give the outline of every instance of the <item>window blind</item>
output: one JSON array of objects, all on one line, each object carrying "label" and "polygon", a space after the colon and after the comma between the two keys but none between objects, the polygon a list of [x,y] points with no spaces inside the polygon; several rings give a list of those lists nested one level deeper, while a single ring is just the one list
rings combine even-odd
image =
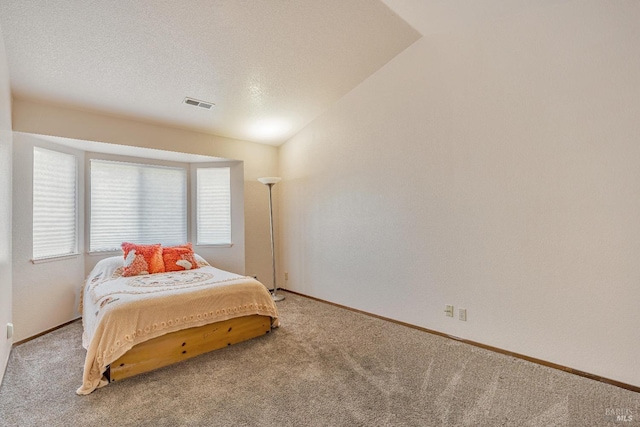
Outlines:
[{"label": "window blind", "polygon": [[197,244],[202,245],[213,244],[231,244],[231,212],[230,167],[213,168],[198,168],[196,172],[197,216]]},{"label": "window blind", "polygon": [[64,256],[77,253],[77,217],[76,204],[77,161],[75,156],[34,146],[33,155],[33,260]]},{"label": "window blind", "polygon": [[160,243],[164,245],[180,244],[187,241],[187,202],[186,198],[187,178],[186,169],[92,159],[90,163],[91,190],[90,239],[90,252],[119,250],[122,242],[127,241],[140,244],[151,244]]}]

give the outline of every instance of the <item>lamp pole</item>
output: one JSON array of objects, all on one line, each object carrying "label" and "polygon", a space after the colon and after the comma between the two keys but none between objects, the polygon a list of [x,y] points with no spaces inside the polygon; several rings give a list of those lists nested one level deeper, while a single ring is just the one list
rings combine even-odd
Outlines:
[{"label": "lamp pole", "polygon": [[270,222],[271,248],[272,261],[273,281],[273,290],[271,294],[273,300],[277,302],[285,299],[285,295],[278,295],[277,292],[276,266],[275,255],[275,245],[274,232],[273,219],[272,196],[272,188],[275,184],[281,180],[280,178],[270,177],[268,178],[260,178],[259,181],[264,184],[268,186],[269,192],[269,200]]}]

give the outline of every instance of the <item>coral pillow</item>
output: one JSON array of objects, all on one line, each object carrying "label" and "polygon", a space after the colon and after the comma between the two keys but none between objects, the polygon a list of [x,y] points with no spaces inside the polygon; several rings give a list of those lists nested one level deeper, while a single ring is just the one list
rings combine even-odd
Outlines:
[{"label": "coral pillow", "polygon": [[148,245],[141,245],[125,242],[121,246],[124,252],[124,268],[123,277],[160,273],[165,272],[165,268],[162,255],[162,248],[160,244]]},{"label": "coral pillow", "polygon": [[162,254],[165,267],[165,271],[177,271],[195,269],[199,267],[193,251],[191,242],[186,244],[178,246],[168,247],[163,247]]}]

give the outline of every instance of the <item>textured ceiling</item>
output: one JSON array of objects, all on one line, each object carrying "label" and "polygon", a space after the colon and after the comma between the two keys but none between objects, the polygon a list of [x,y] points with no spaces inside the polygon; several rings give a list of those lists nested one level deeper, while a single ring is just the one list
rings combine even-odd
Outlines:
[{"label": "textured ceiling", "polygon": [[[7,52],[13,96],[135,119],[165,124],[233,138],[277,145],[289,138],[345,94],[420,37],[419,33],[379,0],[150,0],[126,1],[82,0],[70,1],[0,0],[0,21]],[[181,103],[186,96],[215,103],[211,111]]]},{"label": "textured ceiling", "polygon": [[472,30],[479,25],[498,19],[503,19],[509,16],[523,13],[531,9],[542,8],[566,2],[570,0],[444,0],[382,0],[388,7],[395,11],[398,15],[415,28],[424,36],[439,33],[452,33]]}]

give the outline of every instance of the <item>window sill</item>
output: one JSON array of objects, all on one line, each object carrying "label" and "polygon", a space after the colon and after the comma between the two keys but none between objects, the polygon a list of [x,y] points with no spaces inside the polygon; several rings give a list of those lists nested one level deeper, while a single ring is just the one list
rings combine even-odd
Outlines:
[{"label": "window sill", "polygon": [[[90,256],[114,256],[123,254],[122,250],[114,250],[112,251],[94,251],[92,252],[90,251],[86,253]],[[234,246],[234,243],[216,244],[200,244],[196,243],[193,247],[208,248],[229,248]]]},{"label": "window sill", "polygon": [[69,259],[75,258],[81,255],[78,253],[72,253],[74,254],[69,254],[57,256],[48,257],[44,258],[40,258],[30,259],[31,263],[36,264],[51,262]]},{"label": "window sill", "polygon": [[233,243],[217,244],[200,244],[198,243],[194,246],[198,247],[209,248],[207,247],[214,248],[229,248],[233,246]]},{"label": "window sill", "polygon": [[88,252],[86,253],[90,256],[112,256],[121,255],[123,254],[122,250],[115,250],[111,251],[99,251]]}]

